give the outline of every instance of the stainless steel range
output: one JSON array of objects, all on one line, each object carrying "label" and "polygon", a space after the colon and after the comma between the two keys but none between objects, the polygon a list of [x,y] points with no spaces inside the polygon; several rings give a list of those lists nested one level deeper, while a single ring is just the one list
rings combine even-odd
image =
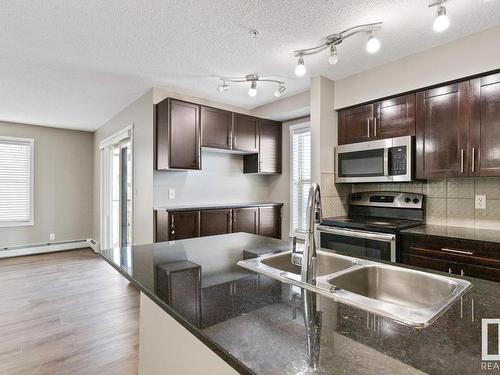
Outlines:
[{"label": "stainless steel range", "polygon": [[348,216],[324,218],[317,228],[317,232],[321,249],[351,256],[395,262],[399,260],[398,252],[399,240],[399,232],[404,229],[422,225],[425,217],[425,196],[421,194],[400,192],[364,192],[350,194]]}]

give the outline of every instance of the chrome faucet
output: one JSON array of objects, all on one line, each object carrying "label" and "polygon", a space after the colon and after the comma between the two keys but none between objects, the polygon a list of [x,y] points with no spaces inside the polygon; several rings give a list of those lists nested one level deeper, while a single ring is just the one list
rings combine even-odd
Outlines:
[{"label": "chrome faucet", "polygon": [[296,239],[293,237],[292,262],[293,264],[301,266],[301,280],[308,283],[313,284],[315,283],[315,270],[316,250],[315,229],[315,225],[320,223],[322,219],[321,197],[319,185],[315,183],[313,183],[310,188],[309,192],[306,216],[306,231],[304,247],[302,252],[297,251],[296,246]]}]

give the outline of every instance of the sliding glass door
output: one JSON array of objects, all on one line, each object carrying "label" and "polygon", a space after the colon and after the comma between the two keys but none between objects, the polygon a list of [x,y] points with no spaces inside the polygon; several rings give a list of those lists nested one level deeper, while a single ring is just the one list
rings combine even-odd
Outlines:
[{"label": "sliding glass door", "polygon": [[101,247],[105,248],[120,247],[132,244],[132,237],[133,183],[132,166],[133,158],[131,133],[127,132],[101,145]]}]

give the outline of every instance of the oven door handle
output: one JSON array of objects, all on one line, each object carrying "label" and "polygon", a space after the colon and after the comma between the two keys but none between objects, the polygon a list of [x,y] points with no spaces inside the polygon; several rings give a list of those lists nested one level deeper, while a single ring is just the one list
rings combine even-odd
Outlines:
[{"label": "oven door handle", "polygon": [[378,240],[386,242],[390,242],[395,240],[395,235],[393,234],[377,233],[364,231],[352,230],[354,229],[341,228],[322,226],[321,225],[317,227],[318,232],[323,232],[342,235],[353,236],[360,238],[367,239]]},{"label": "oven door handle", "polygon": [[361,231],[345,228],[341,228],[318,225],[317,230],[318,234],[325,233],[335,234],[344,236],[348,236],[357,238],[373,240],[386,242],[390,244],[390,262],[396,262],[396,237],[394,234],[378,233],[371,232]]}]

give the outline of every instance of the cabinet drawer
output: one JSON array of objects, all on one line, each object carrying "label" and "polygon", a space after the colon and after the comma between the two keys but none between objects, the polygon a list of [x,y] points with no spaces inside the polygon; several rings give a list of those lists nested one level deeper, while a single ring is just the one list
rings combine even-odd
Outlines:
[{"label": "cabinet drawer", "polygon": [[456,263],[445,260],[432,258],[423,256],[408,254],[403,254],[401,258],[402,263],[418,267],[426,268],[438,271],[452,273],[456,273],[458,268]]},{"label": "cabinet drawer", "polygon": [[452,261],[463,262],[496,267],[500,267],[500,244],[480,241],[472,241],[457,239],[431,236],[409,235],[403,235],[402,242],[404,253],[448,260]]}]

